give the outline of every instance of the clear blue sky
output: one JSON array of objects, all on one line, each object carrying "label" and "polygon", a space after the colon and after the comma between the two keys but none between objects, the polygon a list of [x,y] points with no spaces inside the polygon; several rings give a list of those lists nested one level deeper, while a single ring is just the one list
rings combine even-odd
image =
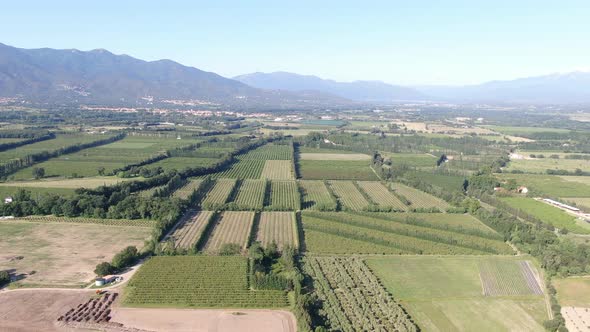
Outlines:
[{"label": "clear blue sky", "polygon": [[590,1],[503,0],[359,1],[246,1],[125,1],[32,1],[4,1],[0,10],[0,42],[18,47],[31,48],[41,47],[89,49],[102,48],[148,60],[167,58],[229,77],[239,74],[257,71],[288,71],[347,81],[359,79],[371,79],[403,84],[467,84],[496,79],[508,79],[590,67]]}]

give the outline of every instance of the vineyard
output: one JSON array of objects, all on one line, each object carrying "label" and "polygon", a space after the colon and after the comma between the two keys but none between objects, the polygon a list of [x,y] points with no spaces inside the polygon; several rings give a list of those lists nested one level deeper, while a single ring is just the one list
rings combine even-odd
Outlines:
[{"label": "vineyard", "polygon": [[299,160],[299,166],[302,178],[308,180],[361,180],[374,181],[379,180],[369,166],[369,160],[357,161],[349,161],[317,160]]},{"label": "vineyard", "polygon": [[238,160],[232,164],[226,169],[220,172],[211,174],[211,177],[216,178],[251,179],[257,179],[261,178],[262,171],[265,164],[265,160]]},{"label": "vineyard", "polygon": [[322,301],[322,313],[331,330],[336,331],[415,331],[419,330],[404,310],[381,285],[379,281],[359,258],[307,257],[304,262],[304,271],[313,278],[314,293]]},{"label": "vineyard", "polygon": [[205,196],[201,203],[202,207],[209,210],[213,210],[219,207],[224,205],[228,200],[233,191],[236,184],[236,180],[232,179],[217,179],[214,185]]},{"label": "vineyard", "polygon": [[[392,253],[423,254],[472,255],[495,254],[513,254],[512,249],[500,239],[476,233],[466,234],[459,229],[444,229],[429,227],[425,224],[420,225],[409,220],[407,222],[375,217],[363,214],[304,212],[302,217],[304,231],[306,235],[306,244],[307,250],[314,253],[330,254],[369,254]],[[335,238],[341,243],[348,244],[352,239],[355,245],[340,247],[333,243]],[[324,241],[331,245],[323,245]],[[382,250],[388,247],[392,250]]]},{"label": "vineyard", "polygon": [[224,244],[238,244],[243,251],[247,248],[253,223],[255,212],[239,211],[225,211],[219,217],[215,224],[211,234],[208,238],[203,250],[210,253],[218,253],[221,248]]},{"label": "vineyard", "polygon": [[51,215],[49,216],[34,216],[20,217],[14,220],[22,220],[27,221],[44,223],[45,222],[73,223],[92,224],[96,224],[114,226],[125,226],[148,227],[154,227],[156,222],[152,220],[140,219],[103,219],[80,217],[73,218],[63,217],[59,217]]},{"label": "vineyard", "polygon": [[330,181],[329,184],[335,194],[338,198],[344,210],[348,210],[359,211],[366,209],[369,205],[369,204],[363,195],[351,181]]},{"label": "vineyard", "polygon": [[278,211],[294,211],[300,209],[300,196],[298,188],[296,181],[285,181],[275,180],[270,183],[271,188],[270,193],[269,201],[266,208],[269,210]]},{"label": "vineyard", "polygon": [[303,196],[303,209],[317,210],[322,211],[335,211],[337,208],[337,203],[335,199],[331,194],[328,189],[325,183],[321,181],[305,180],[301,180],[299,184],[302,190]]},{"label": "vineyard", "polygon": [[285,291],[263,290],[252,291],[249,286],[248,279],[248,263],[247,258],[236,256],[176,256],[172,257],[154,257],[148,260],[130,280],[127,288],[128,292],[123,305],[140,307],[159,306],[217,308],[279,308],[288,306]]},{"label": "vineyard", "polygon": [[479,262],[479,270],[484,296],[500,296],[523,295],[542,295],[543,291],[537,279],[539,278],[535,270],[528,261],[491,261],[488,260]]},{"label": "vineyard", "polygon": [[388,190],[382,183],[378,182],[358,181],[358,185],[370,198],[373,202],[380,206],[385,207],[389,207],[395,210],[399,211],[403,211],[406,209],[406,205],[403,203]]},{"label": "vineyard", "polygon": [[172,196],[175,198],[186,199],[188,199],[191,194],[199,188],[202,183],[202,180],[190,180],[189,182],[180,188],[175,191]]},{"label": "vineyard", "polygon": [[255,149],[250,151],[243,155],[239,156],[239,159],[244,160],[288,160],[292,159],[292,150],[290,145],[282,144],[267,144]]},{"label": "vineyard", "polygon": [[261,212],[256,240],[260,242],[264,248],[273,242],[277,244],[278,248],[281,249],[286,246],[295,247],[299,247],[297,226],[294,212]]},{"label": "vineyard", "polygon": [[412,188],[399,183],[392,183],[391,188],[397,193],[408,199],[411,203],[410,207],[416,209],[424,209],[437,208],[443,211],[449,208],[449,204],[442,200],[429,194],[424,192],[417,189]]},{"label": "vineyard", "polygon": [[247,180],[242,180],[238,188],[238,191],[234,200],[233,203],[237,209],[242,210],[259,210],[263,208],[267,184],[267,180],[261,180],[245,179]]},{"label": "vineyard", "polygon": [[266,160],[261,176],[263,178],[269,179],[286,180],[291,180],[295,179],[291,161],[287,160]]},{"label": "vineyard", "polygon": [[192,210],[187,212],[177,224],[170,234],[163,239],[163,242],[172,242],[175,248],[180,248],[187,249],[194,248],[199,241],[208,225],[213,217],[214,213],[210,211],[198,211]]}]

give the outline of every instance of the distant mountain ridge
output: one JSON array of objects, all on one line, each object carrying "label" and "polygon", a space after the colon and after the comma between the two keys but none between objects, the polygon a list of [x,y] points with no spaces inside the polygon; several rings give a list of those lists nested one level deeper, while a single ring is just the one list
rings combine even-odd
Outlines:
[{"label": "distant mountain ridge", "polygon": [[294,106],[342,104],[350,103],[343,98],[319,93],[290,93],[282,91],[268,91],[254,88],[240,82],[192,67],[185,66],[170,60],[144,61],[125,55],[116,55],[103,49],[89,51],[69,50],[59,50],[47,48],[35,49],[22,49],[0,44],[0,97],[9,97],[20,96],[31,101],[47,103],[67,103],[116,104],[134,105],[145,103],[149,100],[198,100],[223,104],[253,106],[260,105],[278,107],[288,105]]},{"label": "distant mountain ridge", "polygon": [[313,90],[327,93],[349,99],[362,102],[382,102],[405,101],[416,101],[429,99],[428,97],[412,88],[393,85],[378,81],[368,81],[338,82],[333,80],[323,79],[316,76],[298,74],[286,72],[279,72],[265,73],[257,72],[236,76],[234,79],[251,86],[264,89],[294,91],[300,91]]}]

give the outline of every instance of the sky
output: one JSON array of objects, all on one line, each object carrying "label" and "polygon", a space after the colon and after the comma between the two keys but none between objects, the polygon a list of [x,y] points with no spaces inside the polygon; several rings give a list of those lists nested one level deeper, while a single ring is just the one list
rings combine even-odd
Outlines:
[{"label": "sky", "polygon": [[590,68],[590,1],[468,0],[312,1],[303,0],[295,1],[220,0],[210,1],[124,1],[46,1],[6,1],[0,7],[0,43],[25,48],[43,47],[87,50],[103,48],[117,54],[126,54],[145,60],[169,59],[228,77],[253,72],[287,71],[343,81],[376,80],[405,85],[466,85],[501,79],[510,79]]}]

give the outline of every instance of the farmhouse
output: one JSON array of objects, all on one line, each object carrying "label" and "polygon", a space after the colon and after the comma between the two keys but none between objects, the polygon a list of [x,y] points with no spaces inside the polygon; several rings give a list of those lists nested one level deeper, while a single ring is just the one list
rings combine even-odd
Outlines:
[{"label": "farmhouse", "polygon": [[528,188],[524,186],[521,186],[517,188],[517,192],[522,194],[526,194],[530,191],[529,190]]}]

